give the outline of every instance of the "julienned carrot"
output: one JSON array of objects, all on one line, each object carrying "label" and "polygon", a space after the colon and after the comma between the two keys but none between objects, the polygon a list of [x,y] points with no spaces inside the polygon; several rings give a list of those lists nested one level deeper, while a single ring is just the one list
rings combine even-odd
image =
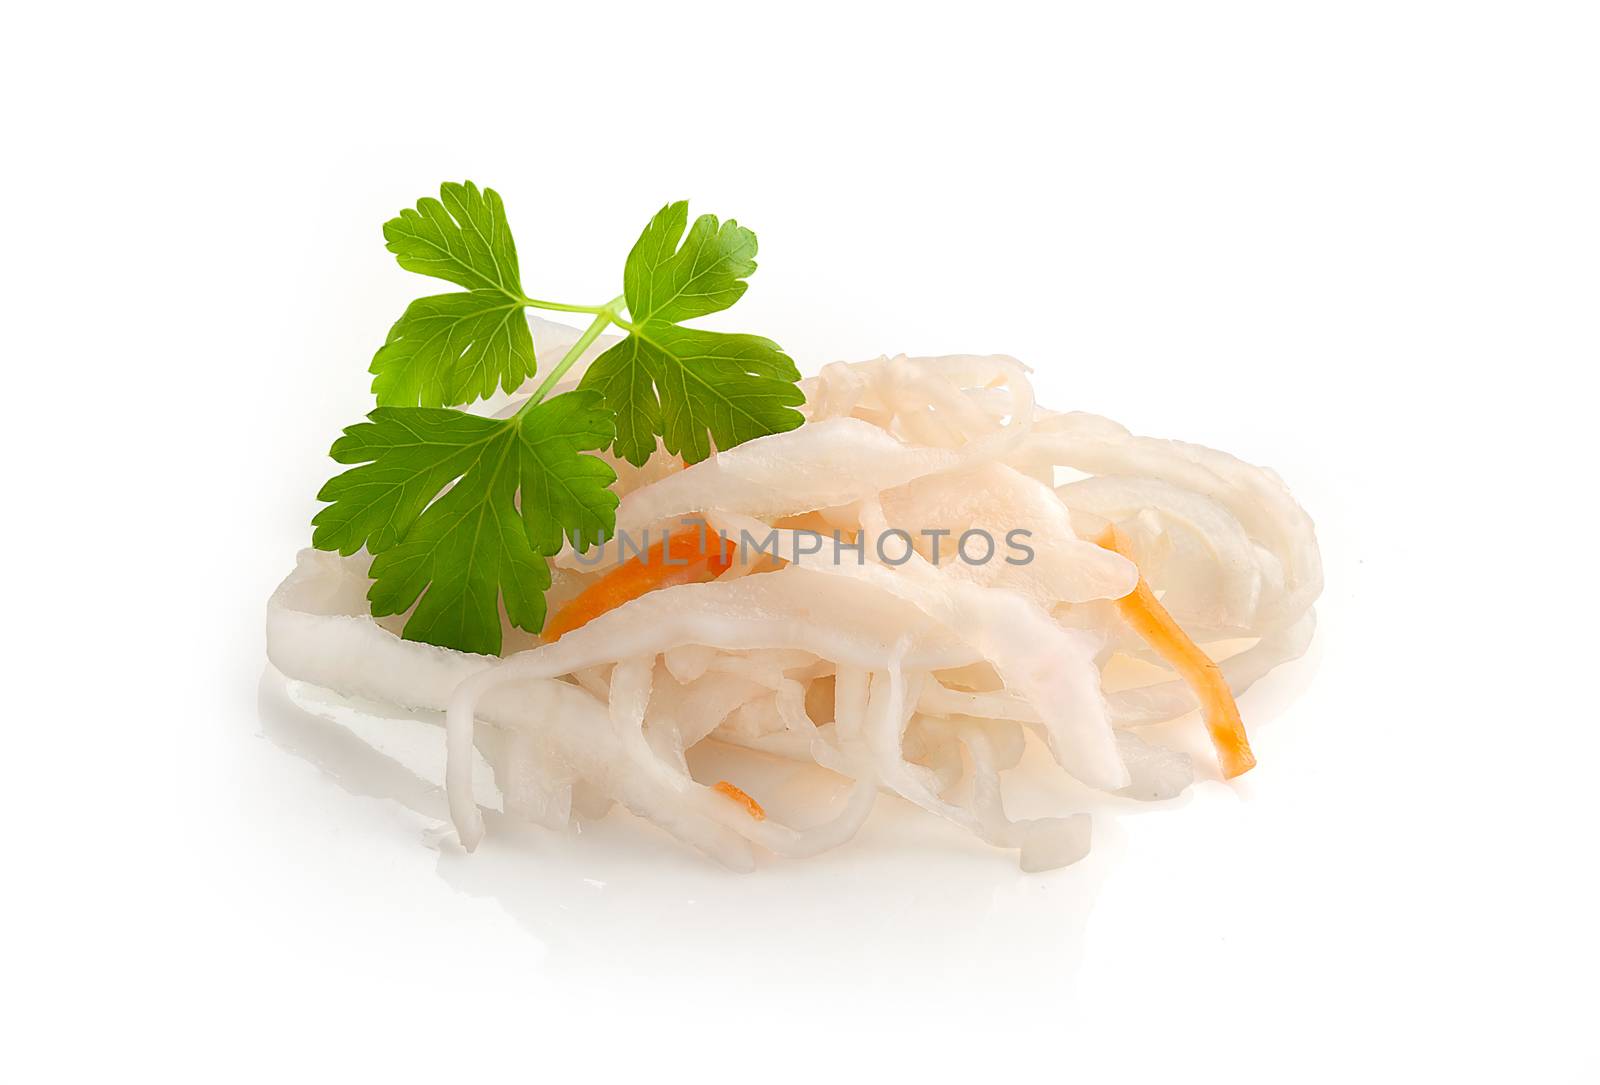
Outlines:
[{"label": "julienned carrot", "polygon": [[547,643],[553,641],[610,610],[658,588],[711,579],[725,571],[731,564],[735,549],[734,544],[708,528],[687,528],[667,534],[666,539],[607,573],[560,609],[546,624],[542,637]]},{"label": "julienned carrot", "polygon": [[[1116,601],[1122,617],[1189,685],[1199,700],[1204,718],[1225,777],[1237,777],[1256,765],[1236,703],[1219,666],[1198,647],[1159,602],[1141,575],[1133,592]],[[1098,545],[1133,560],[1127,541],[1113,524],[1095,540]]]},{"label": "julienned carrot", "polygon": [[742,806],[751,817],[759,822],[766,819],[765,811],[759,803],[740,788],[728,781],[724,780],[714,784],[713,790],[731,799]]}]

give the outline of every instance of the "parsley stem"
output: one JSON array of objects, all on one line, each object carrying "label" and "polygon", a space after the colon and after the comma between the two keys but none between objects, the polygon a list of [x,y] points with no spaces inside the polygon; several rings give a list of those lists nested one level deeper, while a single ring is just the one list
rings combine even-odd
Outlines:
[{"label": "parsley stem", "polygon": [[556,311],[582,313],[599,314],[608,310],[606,305],[594,306],[576,305],[549,301],[523,296],[517,299],[524,306]]},{"label": "parsley stem", "polygon": [[598,309],[595,318],[517,412],[518,416],[542,400],[585,351],[599,336],[611,322],[623,323],[619,314],[625,299],[619,296]]}]

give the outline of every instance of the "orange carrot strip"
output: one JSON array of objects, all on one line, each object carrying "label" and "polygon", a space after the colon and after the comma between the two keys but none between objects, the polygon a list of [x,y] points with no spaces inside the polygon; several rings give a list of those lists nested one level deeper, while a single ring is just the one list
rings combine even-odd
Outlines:
[{"label": "orange carrot strip", "polygon": [[752,818],[758,821],[765,820],[766,816],[764,810],[759,803],[731,782],[724,780],[714,785],[713,789],[742,805]]},{"label": "orange carrot strip", "polygon": [[[1238,777],[1256,764],[1236,703],[1219,666],[1200,649],[1159,602],[1141,575],[1133,592],[1116,601],[1123,619],[1190,685],[1200,703],[1206,725],[1226,778]],[[1113,524],[1094,541],[1100,546],[1133,560],[1126,540]]]},{"label": "orange carrot strip", "polygon": [[706,527],[670,532],[667,540],[655,544],[643,554],[619,565],[585,589],[549,619],[541,636],[547,642],[551,642],[614,608],[659,588],[711,579],[726,570],[732,562],[735,546]]}]

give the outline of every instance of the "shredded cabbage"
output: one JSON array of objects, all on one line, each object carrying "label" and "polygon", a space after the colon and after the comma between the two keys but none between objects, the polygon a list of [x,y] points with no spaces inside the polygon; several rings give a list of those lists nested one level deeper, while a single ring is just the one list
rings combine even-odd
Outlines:
[{"label": "shredded cabbage", "polygon": [[[1006,813],[1001,779],[1021,761],[1027,733],[1038,737],[1061,768],[1088,786],[1150,801],[1176,796],[1194,780],[1190,759],[1125,729],[1180,717],[1197,707],[1193,694],[1122,625],[1111,602],[1128,593],[1141,573],[1197,643],[1250,643],[1220,664],[1235,694],[1309,646],[1322,579],[1314,527],[1276,474],[1206,447],[1136,436],[1104,418],[1037,409],[1024,367],[1008,358],[956,356],[833,363],[805,382],[807,424],[794,431],[757,439],[684,470],[662,452],[642,468],[619,471],[618,531],[658,531],[689,518],[730,534],[776,532],[786,556],[795,530],[835,530],[863,540],[862,555],[821,553],[795,564],[740,560],[715,580],[649,591],[547,645],[509,628],[502,660],[401,640],[398,619],[372,619],[365,604],[368,559],[307,550],[268,604],[268,656],[284,675],[349,696],[446,713],[449,812],[462,845],[472,850],[484,834],[470,779],[475,747],[493,765],[508,813],[556,829],[615,801],[732,869],[753,869],[757,849],[785,856],[809,856],[850,840],[885,790],[1018,855],[1023,869],[1042,871],[1077,861],[1090,847],[1087,813],[1015,820]],[[811,762],[852,781],[843,802],[795,827],[757,816],[690,773],[685,753],[701,742],[723,742]],[[974,528],[1002,539],[1015,528],[1030,530],[1034,561],[968,563],[952,542]],[[566,550],[558,558],[553,600],[573,596],[609,566]],[[1154,681],[1108,692],[1107,666],[1136,659]],[[1137,565],[1086,540],[1111,522],[1129,539]],[[900,565],[882,560],[873,540],[908,531],[916,544]],[[936,557],[918,533],[933,528],[950,532]],[[1062,467],[1081,477],[1057,485]],[[539,321],[545,341],[561,334]]]}]

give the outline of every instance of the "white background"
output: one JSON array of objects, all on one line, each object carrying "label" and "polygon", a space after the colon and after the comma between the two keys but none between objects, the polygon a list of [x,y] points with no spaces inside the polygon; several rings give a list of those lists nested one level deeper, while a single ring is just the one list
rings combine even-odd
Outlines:
[{"label": "white background", "polygon": [[[1287,1080],[1407,1077],[1593,1079],[1596,946],[1594,368],[1600,360],[1600,39],[1592,5],[1450,3],[1015,5],[478,5],[30,6],[10,12],[0,49],[5,165],[6,657],[0,1075],[10,1080],[483,1080],[656,1073],[753,1081],[867,1078]],[[620,813],[578,839],[500,827],[474,857],[425,840],[443,803],[263,688],[263,601],[305,543],[330,439],[368,408],[366,361],[405,301],[428,288],[383,251],[380,223],[447,178],[496,185],[509,207],[530,292],[586,302],[614,294],[626,249],[651,211],[678,196],[759,230],[762,267],[746,300],[718,324],[776,337],[805,368],[887,352],[1005,351],[1033,364],[1044,403],[1107,413],[1138,431],[1213,444],[1278,469],[1318,521],[1328,579],[1315,648],[1243,699],[1262,765],[1235,788],[1207,782],[1172,807],[1099,818],[1089,860],[1041,877],[886,800],[861,840],[825,858],[730,876]],[[426,734],[406,756],[426,772],[440,757]]]}]

